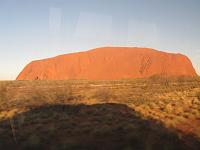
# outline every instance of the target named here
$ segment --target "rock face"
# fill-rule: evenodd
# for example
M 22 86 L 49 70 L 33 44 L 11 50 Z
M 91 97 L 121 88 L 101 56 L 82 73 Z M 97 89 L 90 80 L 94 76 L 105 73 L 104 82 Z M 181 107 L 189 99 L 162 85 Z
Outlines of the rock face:
M 83 52 L 74 53 L 62 55 L 56 57 L 40 60 L 34 61 L 27 65 L 17 78 L 17 80 L 57 80 L 78 79 L 101 80 L 110 80 L 130 78 L 143 78 L 158 74 L 160 75 L 175 76 L 195 76 L 197 75 L 194 69 L 190 60 L 186 56 L 179 54 L 167 53 L 151 49 L 145 48 L 139 48 L 117 47 L 106 47 L 104 48 L 99 48 Z

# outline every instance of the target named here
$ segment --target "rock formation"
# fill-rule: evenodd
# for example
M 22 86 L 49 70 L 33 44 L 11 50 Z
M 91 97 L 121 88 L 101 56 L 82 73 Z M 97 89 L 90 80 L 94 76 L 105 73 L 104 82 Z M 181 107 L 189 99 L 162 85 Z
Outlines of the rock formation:
M 195 76 L 197 75 L 194 69 L 190 60 L 185 56 L 181 54 L 177 54 L 162 52 L 157 50 L 146 48 L 139 48 L 117 47 L 106 47 L 102 48 L 99 48 L 83 52 L 74 53 L 62 55 L 51 58 L 40 60 L 34 61 L 28 64 L 19 75 L 16 80 L 57 80 L 78 79 L 101 80 L 111 80 L 131 78 L 142 78 L 149 77 L 153 75 L 181 76 Z

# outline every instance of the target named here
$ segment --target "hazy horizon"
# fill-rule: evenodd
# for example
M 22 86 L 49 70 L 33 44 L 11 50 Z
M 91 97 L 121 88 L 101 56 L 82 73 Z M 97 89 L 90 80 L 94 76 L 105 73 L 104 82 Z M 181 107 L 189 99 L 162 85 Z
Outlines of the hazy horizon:
M 196 0 L 170 0 L 166 1 L 162 0 L 104 0 L 100 1 L 94 0 L 87 0 L 83 1 L 79 0 L 42 0 L 0 0 L 0 21 L 1 25 L 0 32 L 0 80 L 14 80 L 17 76 L 28 63 L 35 60 L 52 57 L 58 55 L 75 52 L 88 50 L 93 48 L 110 46 L 114 47 L 118 46 L 123 47 L 145 47 L 167 52 L 180 53 L 189 57 L 198 73 L 200 73 L 200 46 L 199 42 L 200 36 L 200 1 Z

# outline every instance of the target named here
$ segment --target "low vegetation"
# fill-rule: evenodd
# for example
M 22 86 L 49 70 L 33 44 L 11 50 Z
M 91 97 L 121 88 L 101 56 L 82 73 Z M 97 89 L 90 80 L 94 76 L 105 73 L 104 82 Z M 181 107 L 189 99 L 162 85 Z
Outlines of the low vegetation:
M 118 149 L 122 150 L 133 149 L 149 150 L 162 149 L 172 149 L 197 150 L 200 146 L 200 80 L 198 77 L 192 78 L 184 77 L 174 78 L 155 76 L 148 79 L 137 79 L 110 81 L 88 81 L 84 80 L 54 81 L 22 81 L 0 82 L 0 149 L 81 149 Z
M 0 101 L 2 101 L 6 100 L 7 93 L 7 89 L 8 83 L 6 82 L 0 82 Z
M 197 92 L 197 97 L 200 102 L 200 92 Z
M 110 89 L 106 88 L 100 88 L 102 89 L 97 89 L 93 96 L 93 98 L 97 99 L 98 101 L 106 103 L 110 102 L 115 99 L 115 95 L 114 94 Z

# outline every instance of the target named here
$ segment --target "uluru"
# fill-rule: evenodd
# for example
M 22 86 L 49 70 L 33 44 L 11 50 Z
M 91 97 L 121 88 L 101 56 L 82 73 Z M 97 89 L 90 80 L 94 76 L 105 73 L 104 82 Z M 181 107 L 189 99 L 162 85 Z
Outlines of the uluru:
M 144 78 L 149 77 L 153 75 L 181 76 L 197 76 L 196 72 L 190 60 L 187 56 L 181 54 L 169 53 L 164 52 L 148 48 L 126 47 L 103 47 L 81 52 L 80 52 L 61 55 L 51 58 L 40 60 L 33 61 L 26 66 L 18 76 L 16 80 L 61 80 L 76 79 L 99 80 L 115 80 L 119 79 L 140 78 Z

